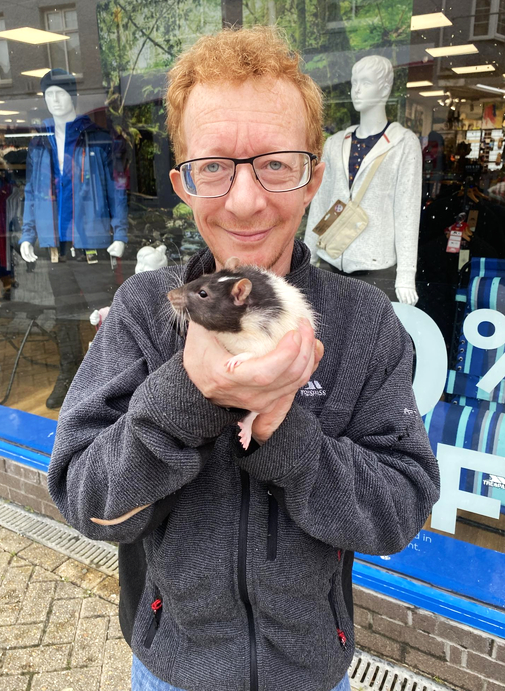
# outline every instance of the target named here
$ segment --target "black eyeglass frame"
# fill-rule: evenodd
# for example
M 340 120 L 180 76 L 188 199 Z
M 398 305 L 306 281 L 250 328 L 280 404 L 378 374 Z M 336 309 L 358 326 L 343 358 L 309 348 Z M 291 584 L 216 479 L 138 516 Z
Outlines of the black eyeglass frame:
M 181 173 L 181 167 L 189 163 L 205 160 L 225 160 L 234 162 L 234 172 L 228 189 L 225 193 L 218 195 L 210 195 L 212 196 L 193 194 L 187 190 L 183 183 L 184 189 L 188 195 L 198 198 L 219 198 L 227 195 L 230 191 L 236 176 L 237 165 L 244 164 L 250 164 L 257 180 L 263 189 L 270 193 L 283 193 L 300 189 L 308 185 L 312 178 L 313 168 L 311 164 L 309 178 L 305 184 L 286 190 L 270 190 L 265 187 L 259 178 L 253 164 L 255 159 L 275 154 L 279 154 L 300 153 L 309 156 L 310 162 L 312 164 L 318 160 L 318 156 L 310 152 L 298 150 L 288 150 L 286 151 L 278 151 L 268 152 L 247 158 L 234 158 L 222 156 L 211 156 L 192 159 L 179 163 L 173 169 Z

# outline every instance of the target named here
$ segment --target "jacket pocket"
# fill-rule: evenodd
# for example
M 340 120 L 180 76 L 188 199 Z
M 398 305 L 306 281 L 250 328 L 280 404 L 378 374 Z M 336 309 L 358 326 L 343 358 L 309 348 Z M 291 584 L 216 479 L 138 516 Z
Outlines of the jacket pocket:
M 160 625 L 163 605 L 158 589 L 155 587 L 155 598 L 151 604 L 152 618 L 144 641 L 144 645 L 146 648 L 150 648 Z
M 268 491 L 268 522 L 267 545 L 267 561 L 275 561 L 277 556 L 278 525 L 278 505 L 277 501 L 269 489 Z
M 342 618 L 338 604 L 337 593 L 337 579 L 341 577 L 341 568 L 332 577 L 330 580 L 330 589 L 328 595 L 329 604 L 332 612 L 339 641 L 342 648 L 346 648 L 347 642 L 347 637 L 342 627 Z M 340 563 L 343 559 L 343 551 L 338 549 L 338 560 Z

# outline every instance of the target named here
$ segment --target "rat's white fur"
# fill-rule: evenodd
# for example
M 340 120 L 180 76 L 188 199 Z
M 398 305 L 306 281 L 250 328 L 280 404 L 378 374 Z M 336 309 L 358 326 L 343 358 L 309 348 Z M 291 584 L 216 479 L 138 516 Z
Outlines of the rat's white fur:
M 255 309 L 247 310 L 241 320 L 241 331 L 237 333 L 216 332 L 216 338 L 233 356 L 227 363 L 228 372 L 233 372 L 236 367 L 246 360 L 264 355 L 273 350 L 287 332 L 298 329 L 301 319 L 307 318 L 315 330 L 316 326 L 315 316 L 308 302 L 302 293 L 284 279 L 263 269 L 259 270 L 267 276 L 283 309 L 280 314 L 269 313 L 268 309 L 259 307 Z M 240 428 L 239 439 L 244 449 L 248 448 L 252 435 L 252 425 L 259 412 L 252 411 L 238 424 Z
M 278 343 L 287 332 L 298 329 L 301 319 L 307 318 L 313 327 L 316 328 L 316 321 L 315 316 L 308 302 L 300 290 L 290 284 L 284 279 L 263 269 L 258 269 L 267 276 L 283 309 L 282 314 L 269 315 L 268 310 L 260 308 L 253 310 L 247 310 L 241 321 L 241 331 L 237 333 L 227 333 L 219 332 L 215 333 L 218 340 L 232 355 L 247 354 L 249 358 L 241 357 L 240 361 L 254 357 L 259 357 L 275 349 Z M 260 324 L 268 323 L 268 333 Z

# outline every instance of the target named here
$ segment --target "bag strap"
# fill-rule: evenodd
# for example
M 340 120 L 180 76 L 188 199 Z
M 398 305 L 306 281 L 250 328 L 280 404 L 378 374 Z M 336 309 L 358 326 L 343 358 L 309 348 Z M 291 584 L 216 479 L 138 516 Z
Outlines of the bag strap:
M 365 194 L 375 174 L 388 152 L 386 151 L 381 155 L 377 157 L 373 163 L 372 163 L 367 175 L 355 197 L 353 200 L 355 204 L 359 206 L 363 197 Z M 351 200 L 352 198 L 352 188 L 351 190 Z

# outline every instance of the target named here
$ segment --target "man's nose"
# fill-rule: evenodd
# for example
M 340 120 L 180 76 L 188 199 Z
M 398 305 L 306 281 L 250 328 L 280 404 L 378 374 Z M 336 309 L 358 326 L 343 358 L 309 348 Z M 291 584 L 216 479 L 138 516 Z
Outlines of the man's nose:
M 230 190 L 226 197 L 225 208 L 236 216 L 242 218 L 247 218 L 264 209 L 267 204 L 267 198 L 268 192 L 262 187 L 257 179 L 254 171 L 252 165 L 237 165 L 234 181 Z

